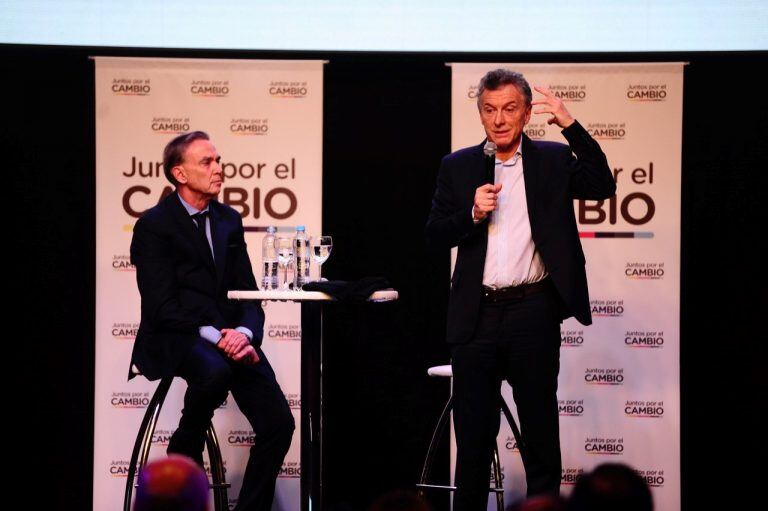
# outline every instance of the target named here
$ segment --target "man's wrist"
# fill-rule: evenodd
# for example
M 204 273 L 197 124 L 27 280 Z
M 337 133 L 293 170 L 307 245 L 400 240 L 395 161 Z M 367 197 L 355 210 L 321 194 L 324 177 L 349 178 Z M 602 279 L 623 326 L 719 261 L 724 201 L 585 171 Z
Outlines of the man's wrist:
M 477 218 L 475 214 L 475 206 L 473 206 L 471 210 L 471 214 L 472 220 L 475 225 L 479 224 L 484 219 L 480 218 Z
M 574 118 L 572 118 L 572 122 L 566 127 L 562 129 L 562 133 L 565 135 L 572 133 L 578 130 L 577 125 L 578 125 L 578 121 Z
M 217 344 L 222 337 L 222 335 L 220 331 L 214 327 L 209 325 L 199 327 L 199 333 L 200 337 L 213 344 Z
M 253 335 L 252 331 L 248 328 L 244 326 L 238 326 L 235 330 L 244 334 L 248 338 L 249 342 L 253 340 Z

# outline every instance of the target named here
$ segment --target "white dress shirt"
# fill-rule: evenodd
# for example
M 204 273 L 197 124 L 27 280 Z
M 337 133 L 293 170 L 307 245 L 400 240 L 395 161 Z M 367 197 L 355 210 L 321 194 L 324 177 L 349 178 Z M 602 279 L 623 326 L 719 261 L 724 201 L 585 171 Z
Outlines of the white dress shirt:
M 483 285 L 496 288 L 521 285 L 541 281 L 548 275 L 540 255 L 533 242 L 527 206 L 523 168 L 522 142 L 513 156 L 504 162 L 496 158 L 495 173 L 495 184 L 501 184 L 502 188 L 498 195 L 496 210 L 491 213 L 488 227 L 488 242 L 483 277 Z

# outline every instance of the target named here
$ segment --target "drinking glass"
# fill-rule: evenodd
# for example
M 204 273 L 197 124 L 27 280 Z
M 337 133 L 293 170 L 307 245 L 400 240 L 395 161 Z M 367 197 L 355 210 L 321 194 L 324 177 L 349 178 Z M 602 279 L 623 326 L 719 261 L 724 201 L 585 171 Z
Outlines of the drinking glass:
M 320 274 L 322 265 L 329 257 L 331 253 L 333 245 L 332 236 L 319 236 L 317 237 L 313 237 L 312 242 L 312 256 L 318 267 L 318 274 Z

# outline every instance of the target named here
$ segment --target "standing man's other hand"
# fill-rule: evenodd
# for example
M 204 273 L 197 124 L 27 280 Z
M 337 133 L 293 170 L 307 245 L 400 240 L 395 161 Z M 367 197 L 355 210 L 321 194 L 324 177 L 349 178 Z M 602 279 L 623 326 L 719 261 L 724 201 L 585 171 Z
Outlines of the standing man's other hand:
M 568 111 L 565 106 L 563 101 L 547 88 L 543 87 L 534 86 L 535 90 L 544 96 L 545 99 L 531 102 L 533 106 L 541 105 L 542 106 L 532 111 L 536 114 L 548 113 L 554 116 L 547 120 L 548 124 L 555 124 L 564 129 L 570 126 L 575 120 Z

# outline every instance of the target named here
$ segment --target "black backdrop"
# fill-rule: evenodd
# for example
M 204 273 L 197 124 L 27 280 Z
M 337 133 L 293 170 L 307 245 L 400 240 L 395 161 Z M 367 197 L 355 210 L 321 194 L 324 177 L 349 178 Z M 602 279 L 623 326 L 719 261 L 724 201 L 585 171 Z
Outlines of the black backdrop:
M 209 51 L 19 46 L 1 46 L 3 108 L 2 139 L 6 163 L 5 177 L 13 183 L 5 224 L 10 228 L 4 252 L 12 254 L 5 266 L 9 303 L 4 342 L 14 348 L 7 369 L 6 398 L 14 427 L 7 438 L 21 450 L 22 468 L 13 476 L 29 486 L 28 501 L 41 508 L 90 509 L 92 492 L 95 272 L 95 192 L 93 55 L 223 58 L 325 58 L 323 232 L 334 235 L 335 251 L 325 268 L 329 277 L 351 279 L 368 275 L 384 275 L 402 293 L 399 302 L 378 307 L 332 308 L 325 318 L 326 352 L 327 459 L 326 497 L 339 508 L 364 509 L 378 493 L 410 485 L 417 479 L 429 435 L 448 392 L 447 382 L 427 379 L 425 369 L 449 359 L 443 340 L 449 266 L 447 253 L 426 250 L 422 236 L 439 160 L 450 148 L 450 71 L 445 61 L 566 62 L 690 61 L 685 71 L 683 160 L 681 365 L 683 505 L 686 510 L 714 499 L 751 500 L 761 490 L 762 469 L 747 467 L 749 461 L 761 462 L 763 431 L 759 417 L 768 387 L 762 374 L 766 351 L 760 312 L 765 309 L 763 267 L 758 245 L 766 229 L 758 227 L 758 199 L 765 185 L 768 103 L 755 73 L 766 65 L 766 53 L 540 54 L 487 54 Z M 447 443 L 440 462 L 447 466 Z M 446 467 L 437 475 L 447 479 Z

